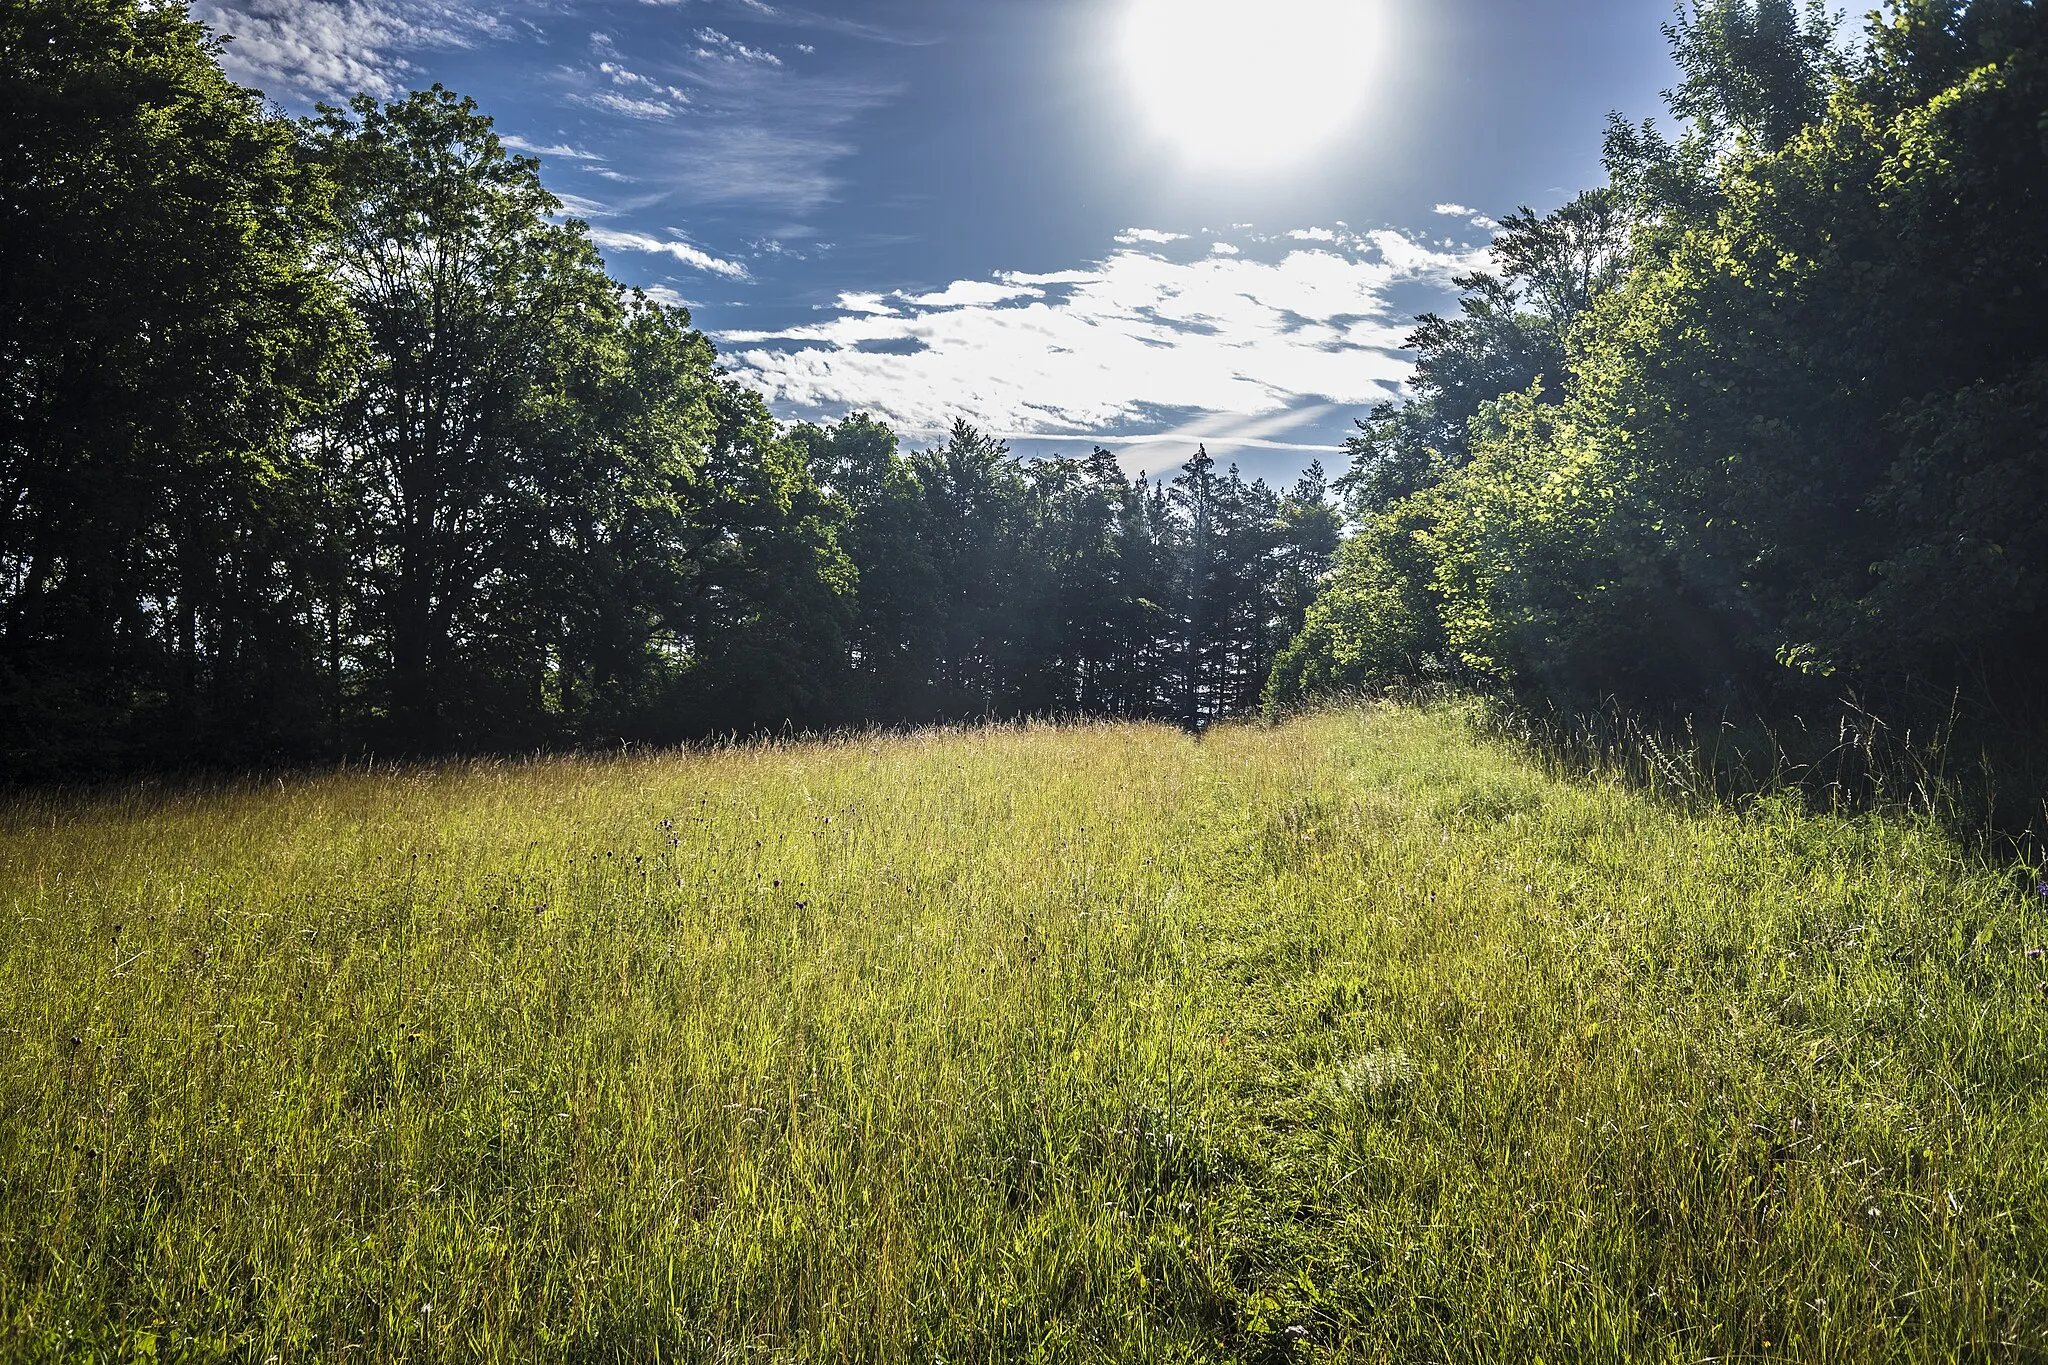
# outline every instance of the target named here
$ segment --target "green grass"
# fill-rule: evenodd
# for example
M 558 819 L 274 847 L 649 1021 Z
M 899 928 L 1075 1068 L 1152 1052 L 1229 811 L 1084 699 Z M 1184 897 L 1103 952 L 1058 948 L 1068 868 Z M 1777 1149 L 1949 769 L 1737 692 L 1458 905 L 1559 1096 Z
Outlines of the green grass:
M 1200 744 L 1164 727 L 1029 728 L 638 758 L 353 773 L 207 793 L 18 801 L 0 815 L 0 1359 L 637 1360 L 1959 1360 L 2048 1358 L 2048 970 L 2021 954 L 2048 937 L 2034 889 L 1905 817 L 1814 818 L 1788 802 L 1692 815 L 1477 738 L 1457 712 L 1379 709 L 1214 731 Z

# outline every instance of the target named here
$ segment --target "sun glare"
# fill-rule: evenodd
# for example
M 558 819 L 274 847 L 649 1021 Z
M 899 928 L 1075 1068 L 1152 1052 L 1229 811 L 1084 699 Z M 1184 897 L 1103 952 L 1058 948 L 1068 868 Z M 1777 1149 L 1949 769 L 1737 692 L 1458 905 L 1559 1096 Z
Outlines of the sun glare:
M 1121 34 L 1124 64 L 1138 107 L 1154 133 L 1196 162 L 1253 167 L 1284 165 L 1302 160 L 1354 124 L 1366 101 L 1382 42 L 1377 0 L 1129 0 Z

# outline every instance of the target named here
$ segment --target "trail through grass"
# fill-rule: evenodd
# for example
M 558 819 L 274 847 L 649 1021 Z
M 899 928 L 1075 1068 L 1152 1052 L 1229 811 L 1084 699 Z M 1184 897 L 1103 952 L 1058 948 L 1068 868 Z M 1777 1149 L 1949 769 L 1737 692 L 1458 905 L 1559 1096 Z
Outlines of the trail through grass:
M 480 765 L 254 784 L 233 793 L 18 802 L 0 815 L 0 1356 L 7 1359 L 702 1360 L 1944 1360 L 2048 1357 L 2048 971 L 2023 952 L 2048 940 L 2048 899 L 1909 820 L 1816 818 L 1786 804 L 1689 816 L 1614 785 L 1555 776 L 1442 711 L 1358 710 L 1189 739 L 1163 727 L 1103 726 L 948 733 L 657 758 Z

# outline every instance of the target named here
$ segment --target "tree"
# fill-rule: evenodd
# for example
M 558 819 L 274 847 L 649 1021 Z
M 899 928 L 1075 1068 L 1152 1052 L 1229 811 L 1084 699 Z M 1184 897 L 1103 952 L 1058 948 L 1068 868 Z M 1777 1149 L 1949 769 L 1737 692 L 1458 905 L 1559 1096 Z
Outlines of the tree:
M 715 426 L 709 453 L 692 501 L 693 521 L 702 537 L 693 592 L 684 611 L 673 619 L 670 637 L 685 666 L 668 704 L 664 739 L 717 731 L 746 733 L 790 725 L 811 726 L 855 720 L 844 711 L 846 645 L 859 574 L 836 540 L 844 511 L 813 482 L 805 446 L 780 434 L 759 393 L 734 381 L 720 381 L 712 398 Z
M 1716 148 L 1733 139 L 1748 151 L 1767 153 L 1784 149 L 1794 136 L 1821 117 L 1831 78 L 1843 70 L 1833 47 L 1834 22 L 1821 0 L 1690 0 L 1664 30 L 1684 79 L 1666 96 L 1673 114 L 1690 125 L 1703 147 Z
M 19 0 L 0 13 L 0 369 L 0 712 L 11 718 L 0 743 L 15 770 L 87 769 L 149 752 L 166 759 L 227 744 L 234 753 L 263 749 L 304 728 L 303 628 L 296 526 L 303 469 L 289 439 L 296 424 L 333 394 L 350 358 L 344 314 L 308 254 L 325 230 L 325 184 L 295 159 L 292 130 L 265 115 L 259 94 L 231 85 L 218 69 L 213 39 L 180 8 L 119 0 Z
M 1126 480 L 1111 453 L 1096 447 L 1085 460 L 1045 461 L 1033 466 L 1031 480 L 1041 500 L 1031 560 L 1046 578 L 1035 611 L 1044 635 L 1043 679 L 1034 697 L 1034 709 L 1094 715 L 1132 713 L 1125 682 L 1133 634 L 1142 628 L 1143 612 L 1130 572 L 1143 567 L 1126 559 L 1135 542 L 1123 520 L 1128 513 Z
M 1282 499 L 1278 508 L 1275 600 L 1280 615 L 1282 640 L 1290 639 L 1305 626 L 1307 610 L 1319 592 L 1343 540 L 1343 523 L 1338 509 L 1331 504 L 1329 488 L 1321 461 L 1313 461 L 1287 496 Z
M 1278 690 L 1385 670 L 1440 642 L 1453 667 L 1507 681 L 1531 698 L 1573 707 L 1613 695 L 1652 708 L 1736 704 L 1784 713 L 1849 685 L 1908 724 L 1928 692 L 2039 726 L 2039 672 L 2048 662 L 2048 545 L 2024 509 L 2048 486 L 2048 451 L 2037 420 L 2048 390 L 2048 323 L 2032 302 L 2048 290 L 2048 254 L 2038 249 L 2048 178 L 2041 111 L 2048 92 L 2048 11 L 2017 0 L 1907 0 L 1871 24 L 1860 52 L 1836 53 L 1825 17 L 1778 0 L 1694 5 L 1669 30 L 1685 82 L 1670 96 L 1683 136 L 1610 124 L 1606 202 L 1577 201 L 1578 222 L 1515 215 L 1499 288 L 1424 339 L 1414 404 L 1375 414 L 1349 482 L 1363 530 L 1289 653 Z M 1526 335 L 1555 338 L 1557 376 L 1468 402 L 1527 359 Z M 1511 300 L 1529 333 L 1505 328 L 1494 300 Z
M 549 411 L 533 453 L 537 481 L 521 515 L 509 521 L 504 568 L 487 586 L 489 634 L 519 666 L 518 690 L 502 723 L 537 736 L 615 737 L 686 728 L 686 722 L 663 715 L 682 668 L 677 642 L 689 636 L 691 608 L 707 547 L 718 535 L 704 515 L 705 469 L 717 426 L 715 357 L 709 340 L 692 328 L 689 313 L 634 296 L 619 326 L 594 335 L 577 368 L 575 389 Z
M 1334 484 L 1355 516 L 1366 516 L 1432 484 L 1460 468 L 1470 455 L 1470 425 L 1487 403 L 1505 393 L 1523 391 L 1542 378 L 1559 379 L 1567 367 L 1567 339 L 1577 322 L 1626 275 L 1633 220 L 1632 201 L 1610 188 L 1583 193 L 1546 216 L 1522 207 L 1504 219 L 1493 248 L 1502 273 L 1478 272 L 1459 278 L 1459 317 L 1421 314 L 1405 344 L 1418 353 L 1407 402 L 1378 404 L 1347 443 L 1352 465 Z
M 932 675 L 939 645 L 937 634 L 941 585 L 931 540 L 930 514 L 912 464 L 899 453 L 896 433 L 866 414 L 856 413 L 828 427 L 799 423 L 789 435 L 806 453 L 812 477 L 827 496 L 843 506 L 846 520 L 839 539 L 857 574 L 857 596 L 849 639 L 854 695 L 847 698 L 847 717 L 902 722 L 930 714 Z
M 529 502 L 542 494 L 546 447 L 571 427 L 578 367 L 593 362 L 592 342 L 620 326 L 622 298 L 578 225 L 550 221 L 561 205 L 541 187 L 535 161 L 508 156 L 475 104 L 437 86 L 386 106 L 361 96 L 347 110 L 327 109 L 306 128 L 309 156 L 335 180 L 340 231 L 329 262 L 366 334 L 368 356 L 339 424 L 340 446 L 369 502 L 375 625 L 389 653 L 384 688 L 393 735 L 402 745 L 437 748 L 468 723 L 444 714 L 452 699 L 486 689 L 498 652 L 483 611 L 486 589 L 529 546 Z
M 1221 594 L 1215 541 L 1217 520 L 1215 462 L 1202 445 L 1182 467 L 1181 475 L 1173 481 L 1170 497 L 1184 524 L 1185 544 L 1182 561 L 1181 590 L 1184 641 L 1180 681 L 1179 718 L 1184 727 L 1198 734 L 1214 711 L 1215 676 L 1222 648 L 1218 622 Z
M 938 650 L 933 673 L 941 715 L 961 717 L 994 715 L 1007 710 L 1021 656 L 1020 575 L 1028 517 L 1027 485 L 1004 444 L 957 420 L 944 445 L 914 456 L 911 462 L 923 496 L 933 558 L 941 587 L 937 618 Z

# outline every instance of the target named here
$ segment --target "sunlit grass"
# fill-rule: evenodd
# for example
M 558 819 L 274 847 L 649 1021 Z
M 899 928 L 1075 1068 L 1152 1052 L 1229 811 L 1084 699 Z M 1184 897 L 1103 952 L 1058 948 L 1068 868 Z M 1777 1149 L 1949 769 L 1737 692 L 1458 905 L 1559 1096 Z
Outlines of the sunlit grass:
M 2034 890 L 1904 819 L 1817 819 L 1786 805 L 1688 816 L 1611 784 L 1563 778 L 1471 733 L 1454 712 L 1331 712 L 1274 729 L 1093 726 L 922 735 L 657 758 L 480 765 L 258 784 L 227 793 L 18 803 L 0 819 L 0 1357 L 553 1359 L 1955 1359 L 2048 1354 L 2048 971 L 2022 954 L 2048 935 Z

